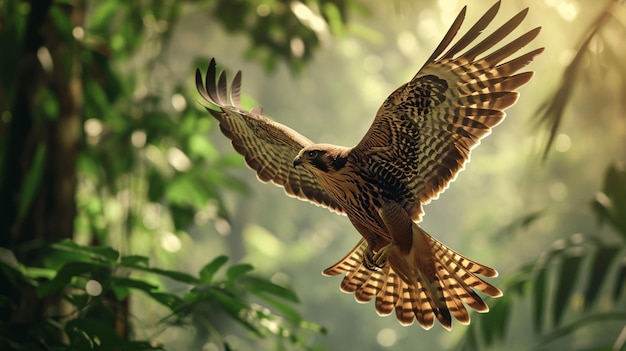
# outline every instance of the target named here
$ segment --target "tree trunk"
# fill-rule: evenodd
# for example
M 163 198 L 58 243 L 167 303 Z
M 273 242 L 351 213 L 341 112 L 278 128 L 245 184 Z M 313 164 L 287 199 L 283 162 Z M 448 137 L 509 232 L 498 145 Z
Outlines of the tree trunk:
M 49 12 L 52 8 L 68 17 L 73 27 L 82 26 L 84 9 L 81 2 L 72 6 L 59 3 L 52 5 L 52 0 L 31 0 L 29 13 L 20 54 L 17 56 L 13 103 L 10 116 L 4 133 L 6 151 L 3 167 L 5 173 L 0 185 L 0 245 L 14 252 L 19 262 L 28 266 L 41 266 L 43 244 L 72 237 L 75 213 L 76 161 L 81 140 L 82 112 L 83 105 L 81 75 L 81 66 L 78 43 L 52 20 Z M 12 296 L 19 296 L 18 308 L 9 316 L 3 316 L 13 325 L 37 325 L 43 316 L 60 311 L 58 301 L 39 300 L 30 285 L 26 285 Z

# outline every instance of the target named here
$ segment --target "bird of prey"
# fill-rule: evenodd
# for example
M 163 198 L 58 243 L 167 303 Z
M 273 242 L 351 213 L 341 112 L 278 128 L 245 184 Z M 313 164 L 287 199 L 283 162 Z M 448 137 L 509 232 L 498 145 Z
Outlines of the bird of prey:
M 514 39 L 504 40 L 523 20 L 528 12 L 526 8 L 481 40 L 477 40 L 497 14 L 501 2 L 497 2 L 466 33 L 454 42 L 465 16 L 466 8 L 461 11 L 439 45 L 414 77 L 389 95 L 377 112 L 372 125 L 360 142 L 352 147 L 316 143 L 288 127 L 265 117 L 259 107 L 247 111 L 240 104 L 241 72 L 235 74 L 229 90 L 223 70 L 217 77 L 215 60 L 211 60 L 204 82 L 199 69 L 196 73 L 197 91 L 211 105 L 206 108 L 218 121 L 221 130 L 260 180 L 282 186 L 288 195 L 305 200 L 347 216 L 362 238 L 344 258 L 322 273 L 331 276 L 346 273 L 341 283 L 341 290 L 355 294 L 356 301 L 365 302 L 375 299 L 375 310 L 381 315 L 395 314 L 402 325 L 412 324 L 415 320 L 425 329 L 431 328 L 436 318 L 445 329 L 452 329 L 452 317 L 467 325 L 470 319 L 466 305 L 479 312 L 488 312 L 488 307 L 476 291 L 492 297 L 502 296 L 501 291 L 478 276 L 496 277 L 496 270 L 469 259 L 449 248 L 431 236 L 417 224 L 422 221 L 423 207 L 447 188 L 468 161 L 471 151 L 505 116 L 504 110 L 514 104 L 518 98 L 516 90 L 531 79 L 533 72 L 516 73 L 544 50 L 539 48 L 521 55 L 513 56 L 539 34 L 540 26 Z

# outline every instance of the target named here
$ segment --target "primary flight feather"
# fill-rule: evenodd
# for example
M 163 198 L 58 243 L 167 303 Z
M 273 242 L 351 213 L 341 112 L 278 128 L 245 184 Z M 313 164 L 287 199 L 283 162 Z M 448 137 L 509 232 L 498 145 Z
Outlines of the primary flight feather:
M 228 90 L 225 73 L 216 74 L 216 63 L 212 59 L 203 82 L 201 71 L 196 71 L 196 83 L 199 94 L 214 107 L 206 109 L 219 121 L 220 129 L 262 181 L 282 186 L 287 194 L 327 208 L 337 213 L 346 215 L 363 238 L 344 258 L 324 271 L 325 276 L 346 273 L 341 283 L 342 291 L 355 293 L 356 301 L 365 302 L 374 299 L 377 312 L 386 316 L 394 311 L 400 323 L 407 326 L 415 321 L 428 330 L 436 318 L 446 330 L 452 327 L 452 317 L 466 325 L 470 320 L 466 305 L 482 313 L 489 309 L 476 290 L 495 298 L 503 293 L 478 275 L 492 278 L 498 274 L 494 269 L 468 259 L 434 239 L 419 226 L 423 212 L 422 206 L 437 198 L 463 168 L 472 150 L 505 116 L 504 110 L 518 101 L 517 89 L 531 79 L 533 72 L 516 73 L 544 49 L 540 48 L 520 55 L 513 56 L 538 35 L 540 28 L 535 28 L 512 40 L 502 42 L 525 19 L 528 9 L 523 10 L 483 39 L 478 39 L 497 14 L 501 2 L 497 2 L 460 38 L 453 44 L 465 16 L 466 8 L 461 11 L 439 45 L 413 79 L 398 88 L 382 103 L 369 130 L 355 147 L 347 147 L 315 143 L 292 129 L 263 116 L 260 107 L 247 111 L 240 104 L 241 72 L 236 73 Z M 498 45 L 489 55 L 484 53 Z

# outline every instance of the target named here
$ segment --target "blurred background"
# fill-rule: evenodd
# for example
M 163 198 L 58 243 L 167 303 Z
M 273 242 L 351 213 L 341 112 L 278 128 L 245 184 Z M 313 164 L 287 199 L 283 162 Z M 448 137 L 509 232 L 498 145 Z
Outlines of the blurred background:
M 626 9 L 622 1 L 514 0 L 504 2 L 489 32 L 526 7 L 531 11 L 514 36 L 541 25 L 542 34 L 525 49 L 546 48 L 527 68 L 536 72 L 501 125 L 473 151 L 470 163 L 441 198 L 426 206 L 423 227 L 444 243 L 467 256 L 497 269 L 501 276 L 490 281 L 504 290 L 505 297 L 488 300 L 492 312 L 473 315 L 470 326 L 456 324 L 450 333 L 437 325 L 431 330 L 400 326 L 393 316 L 378 317 L 372 303 L 362 305 L 339 290 L 340 277 L 323 277 L 320 272 L 343 257 L 361 238 L 346 218 L 286 196 L 281 188 L 259 182 L 223 136 L 195 90 L 195 69 L 204 73 L 211 57 L 232 77 L 237 70 L 243 71 L 242 100 L 247 108 L 263 105 L 264 114 L 316 141 L 348 146 L 356 144 L 368 129 L 380 104 L 394 89 L 411 78 L 431 54 L 465 3 L 452 0 L 424 1 L 320 0 L 90 1 L 0 0 L 0 221 L 1 307 L 0 343 L 2 350 L 131 350 L 164 348 L 168 350 L 402 350 L 407 349 L 626 350 L 626 169 L 626 64 Z M 493 0 L 470 2 L 462 33 L 493 5 Z

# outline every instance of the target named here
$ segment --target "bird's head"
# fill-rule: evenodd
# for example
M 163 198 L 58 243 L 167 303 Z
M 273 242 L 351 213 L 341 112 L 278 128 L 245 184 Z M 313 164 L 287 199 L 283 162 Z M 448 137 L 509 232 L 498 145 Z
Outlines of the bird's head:
M 348 149 L 328 144 L 315 144 L 303 148 L 298 154 L 293 161 L 293 167 L 303 167 L 315 172 L 322 172 L 327 173 L 340 170 L 345 166 L 347 159 Z

